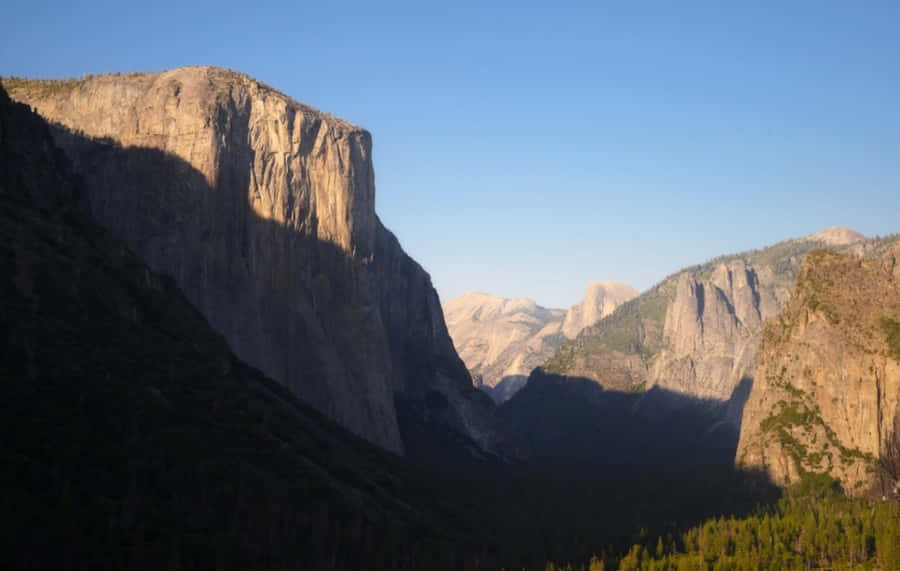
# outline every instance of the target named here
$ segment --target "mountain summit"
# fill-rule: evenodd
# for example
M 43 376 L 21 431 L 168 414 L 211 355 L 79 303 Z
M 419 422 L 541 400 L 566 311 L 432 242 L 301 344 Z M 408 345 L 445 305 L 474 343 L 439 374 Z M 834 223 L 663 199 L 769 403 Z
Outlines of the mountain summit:
M 833 226 L 810 235 L 806 239 L 810 241 L 816 241 L 821 242 L 830 246 L 845 246 L 864 241 L 866 236 L 853 230 L 843 227 Z
M 583 329 L 596 323 L 611 313 L 621 304 L 637 296 L 639 292 L 629 285 L 614 281 L 595 282 L 589 283 L 586 289 L 585 295 L 581 303 L 571 307 L 565 316 L 562 326 L 562 332 L 569 339 L 575 338 Z

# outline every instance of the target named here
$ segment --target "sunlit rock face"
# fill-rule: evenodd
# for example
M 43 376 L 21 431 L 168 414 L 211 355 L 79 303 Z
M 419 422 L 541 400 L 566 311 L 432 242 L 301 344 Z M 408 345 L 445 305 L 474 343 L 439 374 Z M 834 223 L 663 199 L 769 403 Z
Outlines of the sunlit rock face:
M 680 394 L 722 402 L 731 400 L 741 383 L 754 378 L 762 324 L 785 306 L 805 256 L 815 249 L 825 247 L 849 253 L 861 254 L 878 247 L 878 243 L 848 229 L 834 227 L 809 236 L 785 241 L 764 249 L 719 257 L 706 263 L 677 272 L 637 297 L 623 304 L 607 317 L 586 328 L 574 339 L 562 344 L 543 367 L 552 374 L 592 379 L 607 388 L 622 390 L 642 390 L 657 386 Z M 741 402 L 725 408 L 727 421 L 737 428 L 741 419 Z
M 847 491 L 858 494 L 880 487 L 891 490 L 898 475 L 882 462 L 900 450 L 900 320 L 900 288 L 896 279 L 900 246 L 895 245 L 884 255 L 871 260 L 821 251 L 808 256 L 789 303 L 778 316 L 768 321 L 763 330 L 755 383 L 745 406 L 736 461 L 741 466 L 765 469 L 778 483 L 796 482 L 807 472 L 826 472 L 839 479 Z
M 582 302 L 570 308 L 566 314 L 562 324 L 562 333 L 569 339 L 573 339 L 584 329 L 596 323 L 613 312 L 621 304 L 637 296 L 639 292 L 630 286 L 619 282 L 608 281 L 604 282 L 589 282 Z
M 439 301 L 426 272 L 408 256 L 376 217 L 371 135 L 365 130 L 306 106 L 242 74 L 209 67 L 192 67 L 156 74 L 105 75 L 74 82 L 6 81 L 11 97 L 27 103 L 56 126 L 54 137 L 85 182 L 87 206 L 95 219 L 121 236 L 152 269 L 170 276 L 229 343 L 237 355 L 359 435 L 399 453 L 404 449 L 395 408 L 396 394 L 415 404 L 430 391 L 440 391 L 451 405 L 440 419 L 488 448 L 492 446 L 489 410 L 477 396 L 447 333 Z

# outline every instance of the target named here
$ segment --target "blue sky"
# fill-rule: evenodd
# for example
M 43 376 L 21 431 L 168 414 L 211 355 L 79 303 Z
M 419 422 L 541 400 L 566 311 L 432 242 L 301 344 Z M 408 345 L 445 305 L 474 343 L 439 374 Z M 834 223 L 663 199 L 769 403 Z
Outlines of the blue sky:
M 430 274 L 443 300 L 473 288 L 507 296 L 528 296 L 545 305 L 563 307 L 578 301 L 588 280 L 620 279 L 642 290 L 677 269 L 720 254 L 752 248 L 838 224 L 875 236 L 900 230 L 900 1 L 790 1 L 446 2 L 133 2 L 4 0 L 5 30 L 0 39 L 0 74 L 47 77 L 130 70 L 152 71 L 193 64 L 214 64 L 246 72 L 303 101 L 363 126 L 373 132 L 378 215 Z

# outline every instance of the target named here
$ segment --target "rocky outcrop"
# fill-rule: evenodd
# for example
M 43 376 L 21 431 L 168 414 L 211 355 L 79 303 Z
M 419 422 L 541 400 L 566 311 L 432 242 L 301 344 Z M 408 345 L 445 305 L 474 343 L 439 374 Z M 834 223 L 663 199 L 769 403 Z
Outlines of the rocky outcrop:
M 884 256 L 874 259 L 863 259 L 820 250 L 808 256 L 790 300 L 782 313 L 767 322 L 763 330 L 755 383 L 745 406 L 736 461 L 741 466 L 765 469 L 775 481 L 782 484 L 799 481 L 806 473 L 827 473 L 840 480 L 847 491 L 861 493 L 876 485 L 880 494 L 890 490 L 897 484 L 900 444 L 900 284 L 896 271 L 900 242 Z
M 633 300 L 624 304 L 608 317 L 586 329 L 575 339 L 564 344 L 544 366 L 549 373 L 590 378 L 608 388 L 623 390 L 642 390 L 655 385 L 677 393 L 714 401 L 725 401 L 731 398 L 743 380 L 753 379 L 762 323 L 782 309 L 786 304 L 804 256 L 813 249 L 826 246 L 849 252 L 862 252 L 874 247 L 875 241 L 867 241 L 857 233 L 843 228 L 831 228 L 808 237 L 786 241 L 762 250 L 722 257 L 675 274 Z M 726 408 L 729 420 L 736 428 L 740 422 L 740 405 Z
M 543 367 L 534 370 L 523 389 L 500 407 L 500 413 L 529 447 L 534 459 L 616 466 L 632 463 L 732 468 L 735 459 L 745 407 L 757 375 L 757 357 L 763 322 L 785 307 L 803 259 L 814 249 L 829 246 L 825 238 L 851 237 L 833 248 L 869 257 L 883 255 L 891 239 L 858 240 L 852 233 L 830 230 L 816 239 L 804 238 L 785 241 L 763 250 L 722 257 L 677 273 L 630 301 L 562 345 Z M 896 471 L 900 471 L 900 447 L 896 448 Z M 891 272 L 898 273 L 898 263 L 893 263 Z
M 742 378 L 752 377 L 756 347 L 762 320 L 775 313 L 781 304 L 779 300 L 792 276 L 791 270 L 778 277 L 771 268 L 748 265 L 743 258 L 717 264 L 709 276 L 696 276 L 686 273 L 681 274 L 675 283 L 673 300 L 667 312 L 663 330 L 663 345 L 650 370 L 650 378 L 661 386 L 705 398 L 727 399 Z M 761 287 L 760 271 L 767 287 Z
M 829 246 L 843 247 L 865 241 L 866 237 L 862 234 L 847 228 L 833 226 L 806 237 L 807 241 L 820 242 Z
M 532 370 L 547 360 L 565 339 L 573 337 L 586 326 L 595 323 L 610 313 L 619 305 L 637 295 L 636 289 L 617 282 L 590 282 L 583 301 L 567 310 L 547 309 L 526 298 L 509 299 L 478 292 L 470 292 L 449 300 L 443 307 L 449 331 L 459 354 L 472 374 L 476 384 L 498 403 L 505 402 L 524 386 Z
M 156 74 L 109 75 L 71 82 L 3 81 L 13 98 L 29 104 L 56 126 L 54 137 L 85 182 L 85 203 L 94 218 L 124 239 L 153 270 L 172 276 L 188 298 L 225 337 L 237 355 L 354 432 L 395 452 L 404 450 L 395 408 L 395 394 L 419 403 L 431 389 L 440 392 L 453 408 L 444 419 L 485 447 L 491 447 L 491 432 L 480 425 L 492 412 L 475 396 L 467 371 L 453 350 L 429 276 L 403 250 L 377 219 L 370 136 L 365 130 L 305 106 L 244 75 L 215 68 L 193 67 Z
M 607 281 L 605 282 L 590 282 L 587 287 L 585 295 L 581 303 L 571 307 L 566 314 L 562 324 L 562 332 L 569 339 L 573 339 L 585 328 L 593 325 L 610 314 L 623 303 L 637 296 L 639 292 L 630 286 L 619 282 Z

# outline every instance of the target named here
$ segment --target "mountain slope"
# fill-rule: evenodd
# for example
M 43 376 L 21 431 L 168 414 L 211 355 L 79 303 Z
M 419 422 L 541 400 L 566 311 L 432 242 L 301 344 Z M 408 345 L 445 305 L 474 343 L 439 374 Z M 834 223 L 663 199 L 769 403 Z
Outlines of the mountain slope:
M 808 255 L 791 298 L 783 313 L 767 322 L 762 335 L 757 378 L 745 407 L 737 456 L 739 465 L 765 469 L 777 483 L 796 482 L 809 472 L 825 472 L 838 479 L 849 492 L 861 493 L 878 484 L 879 496 L 900 483 L 897 472 L 900 467 L 900 333 L 900 241 L 885 242 L 886 254 L 865 260 L 821 250 Z
M 409 412 L 477 441 L 485 449 L 497 447 L 491 404 L 480 396 L 452 346 L 430 278 L 404 251 L 376 217 L 370 135 L 364 130 L 303 105 L 244 75 L 216 68 L 193 67 L 156 74 L 107 75 L 69 82 L 4 80 L 12 98 L 29 104 L 54 125 L 53 136 L 85 183 L 85 203 L 93 218 L 122 238 L 151 269 L 171 277 L 240 357 L 355 433 L 392 451 L 404 450 L 394 398 L 402 397 Z M 426 399 L 433 392 L 449 405 L 439 410 L 429 410 Z
M 549 358 L 566 338 L 573 338 L 582 329 L 608 315 L 620 304 L 638 295 L 632 287 L 616 282 L 591 282 L 581 303 L 571 307 L 568 311 L 544 308 L 527 298 L 504 298 L 479 292 L 470 292 L 447 301 L 443 307 L 448 329 L 458 352 L 480 388 L 489 394 L 498 404 L 506 401 L 524 386 L 530 372 Z
M 861 252 L 874 245 L 849 230 L 833 228 L 809 237 L 785 241 L 765 249 L 721 257 L 674 274 L 638 297 L 624 304 L 611 315 L 563 345 L 544 367 L 549 373 L 590 378 L 609 388 L 624 390 L 654 386 L 697 397 L 724 400 L 730 398 L 742 379 L 753 377 L 755 357 L 762 323 L 784 307 L 803 259 L 810 250 L 830 244 L 844 251 Z
M 786 241 L 763 250 L 722 257 L 675 274 L 619 308 L 573 340 L 565 342 L 543 368 L 535 369 L 523 390 L 501 406 L 500 413 L 531 450 L 534 458 L 559 464 L 564 462 L 620 468 L 632 464 L 664 466 L 671 462 L 700 466 L 733 464 L 738 443 L 744 406 L 754 382 L 756 357 L 763 319 L 783 309 L 804 256 L 830 239 L 842 243 L 840 250 L 872 255 L 884 249 L 886 240 L 859 240 L 857 235 L 833 228 L 815 237 Z

